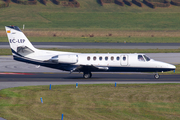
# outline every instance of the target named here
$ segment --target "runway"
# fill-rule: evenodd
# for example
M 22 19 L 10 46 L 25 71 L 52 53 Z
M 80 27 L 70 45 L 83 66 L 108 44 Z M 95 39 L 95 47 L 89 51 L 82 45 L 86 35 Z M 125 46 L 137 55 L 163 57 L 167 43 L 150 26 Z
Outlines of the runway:
M 55 84 L 75 84 L 76 82 L 80 82 L 80 84 L 84 84 L 103 83 L 112 83 L 117 82 L 121 84 L 124 83 L 179 83 L 180 81 L 180 75 L 162 75 L 160 79 L 154 79 L 154 74 L 147 74 L 141 73 L 136 74 L 130 73 L 131 74 L 119 73 L 93 73 L 93 78 L 91 79 L 83 79 L 81 74 L 76 73 L 70 74 L 66 72 L 59 70 L 43 67 L 38 67 L 34 65 L 21 62 L 20 62 L 13 60 L 12 56 L 0 56 L 0 89 L 4 89 L 5 88 L 22 86 L 41 85 L 47 85 L 52 83 Z M 174 64 L 180 64 L 180 54 L 178 53 L 149 53 L 148 55 L 156 60 L 158 59 L 158 60 Z M 13 73 L 21 73 L 19 74 L 13 75 L 15 74 Z
M 168 82 L 180 82 L 180 75 L 169 75 L 163 74 L 159 76 L 161 76 L 160 79 L 155 79 L 153 73 L 98 73 L 93 73 L 93 77 L 89 79 L 85 79 L 82 77 L 82 73 L 74 73 L 70 74 L 67 72 L 63 73 L 38 73 L 20 74 L 0 74 L 0 82 L 71 82 L 69 83 L 76 82 L 85 82 L 83 83 L 92 82 L 107 82 L 111 83 L 114 82 L 133 83 L 149 83 Z
M 112 83 L 113 85 L 116 81 L 117 84 L 131 84 L 154 83 L 180 83 L 180 75 L 162 75 L 161 74 L 160 79 L 154 79 L 154 74 L 150 73 L 143 74 L 141 73 L 93 73 L 93 77 L 90 79 L 86 79 L 82 78 L 82 74 L 80 73 L 75 73 L 71 74 L 67 73 L 57 73 L 53 74 L 41 73 L 33 73 L 30 75 L 5 75 L 0 74 L 0 89 L 3 89 L 11 87 L 26 86 L 45 85 L 50 85 L 48 84 L 56 85 L 73 84 L 75 85 L 78 81 L 78 84 L 103 84 L 101 83 L 107 84 Z
M 60 84 L 63 82 L 69 83 L 70 82 L 77 82 L 77 80 L 80 82 L 98 82 L 103 83 L 105 82 L 120 81 L 121 83 L 126 82 L 130 83 L 129 82 L 137 83 L 139 82 L 135 80 L 137 80 L 149 83 L 155 82 L 158 82 L 158 81 L 153 78 L 153 75 L 145 74 L 130 74 L 120 75 L 120 73 L 112 74 L 107 73 L 105 74 L 93 74 L 93 78 L 91 79 L 85 80 L 87 79 L 82 79 L 82 75 L 76 74 L 68 74 L 68 72 L 66 72 L 59 70 L 49 68 L 41 66 L 40 67 L 32 64 L 29 64 L 13 60 L 12 56 L 0 56 L 0 81 L 2 86 L 2 82 L 50 82 L 48 81 L 55 82 L 61 82 Z M 147 55 L 156 60 L 157 60 L 173 64 L 180 64 L 180 53 L 148 53 Z M 167 79 L 168 77 L 163 78 L 163 75 L 159 82 L 161 82 L 179 82 L 178 79 L 180 76 L 176 75 L 172 76 Z M 6 74 L 11 72 L 13 73 L 26 73 L 25 75 L 20 75 Z M 28 75 L 27 73 L 33 73 L 33 75 Z M 174 76 L 178 76 L 175 79 Z M 161 80 L 165 80 L 166 81 L 161 81 Z M 169 78 L 173 78 L 172 80 Z M 2 89 L 1 85 L 0 89 Z M 112 76 L 115 75 L 117 76 Z M 142 76 L 144 77 L 139 77 Z
M 67 73 L 33 73 L 26 75 L 20 74 L 22 75 L 12 75 L 0 74 L 0 87 L 1 89 L 6 88 L 6 85 L 5 84 L 11 83 L 11 85 L 7 87 L 14 87 L 21 86 L 24 82 L 25 84 L 22 86 L 26 86 L 37 85 L 40 83 L 41 85 L 54 84 L 74 84 L 77 82 L 81 84 L 86 84 L 113 83 L 117 82 L 117 83 L 122 84 L 126 84 L 149 83 L 180 83 L 180 75 L 168 75 L 162 74 L 160 77 L 160 79 L 154 79 L 154 74 L 152 73 L 93 73 L 93 77 L 89 79 L 85 79 L 83 78 L 81 73 L 75 73 L 71 74 Z M 20 83 L 21 85 L 13 84 L 15 83 Z
M 101 43 L 81 42 L 32 42 L 33 45 L 37 48 L 53 48 L 70 49 L 179 49 L 180 47 L 180 43 Z M 8 42 L 1 42 L 0 44 L 0 48 L 10 48 Z

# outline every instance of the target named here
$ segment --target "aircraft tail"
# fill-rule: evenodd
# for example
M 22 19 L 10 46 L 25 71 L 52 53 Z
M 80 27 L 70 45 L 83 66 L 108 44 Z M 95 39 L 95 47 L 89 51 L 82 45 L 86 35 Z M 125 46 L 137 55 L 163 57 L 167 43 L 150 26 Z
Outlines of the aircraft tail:
M 13 57 L 14 55 L 25 56 L 29 54 L 33 53 L 38 49 L 34 48 L 34 47 L 28 39 L 24 34 L 19 28 L 20 27 L 14 26 L 5 26 L 6 32 L 8 37 L 9 43 L 12 51 Z

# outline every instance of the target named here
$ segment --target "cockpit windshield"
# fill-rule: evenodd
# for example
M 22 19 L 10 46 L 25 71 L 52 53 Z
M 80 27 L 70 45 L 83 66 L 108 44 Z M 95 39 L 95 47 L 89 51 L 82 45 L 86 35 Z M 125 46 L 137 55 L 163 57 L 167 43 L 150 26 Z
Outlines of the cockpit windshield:
M 150 58 L 148 56 L 144 55 L 143 55 L 146 60 L 146 61 L 150 61 Z
M 138 55 L 138 60 L 141 61 L 145 61 L 142 55 Z

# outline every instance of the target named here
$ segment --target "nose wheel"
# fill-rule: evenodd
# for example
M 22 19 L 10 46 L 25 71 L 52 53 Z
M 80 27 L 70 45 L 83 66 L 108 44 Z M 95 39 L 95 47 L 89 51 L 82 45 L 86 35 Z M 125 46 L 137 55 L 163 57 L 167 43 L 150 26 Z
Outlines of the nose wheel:
M 90 72 L 84 72 L 83 74 L 83 78 L 87 79 L 92 77 L 92 73 Z
M 155 79 L 159 79 L 160 77 L 160 76 L 157 72 L 154 76 Z

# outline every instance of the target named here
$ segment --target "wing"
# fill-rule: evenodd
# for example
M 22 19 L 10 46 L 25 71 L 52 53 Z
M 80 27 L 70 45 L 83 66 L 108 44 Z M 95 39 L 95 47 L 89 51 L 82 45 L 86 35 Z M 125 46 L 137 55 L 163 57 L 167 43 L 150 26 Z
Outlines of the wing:
M 102 66 L 86 65 L 80 65 L 71 70 L 71 72 L 79 72 L 90 71 L 94 72 L 92 71 L 106 71 L 110 68 Z

